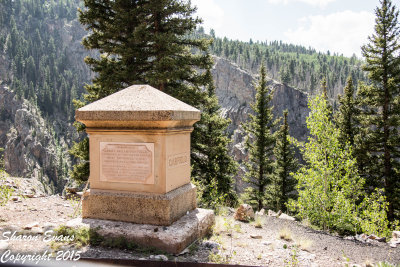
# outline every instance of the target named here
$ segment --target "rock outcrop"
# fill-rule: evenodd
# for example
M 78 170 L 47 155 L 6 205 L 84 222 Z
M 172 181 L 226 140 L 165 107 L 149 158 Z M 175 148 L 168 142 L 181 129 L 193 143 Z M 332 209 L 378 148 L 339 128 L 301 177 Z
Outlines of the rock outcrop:
M 240 69 L 237 65 L 225 59 L 214 57 L 214 66 L 212 72 L 216 88 L 216 92 L 223 116 L 231 119 L 231 124 L 227 130 L 233 141 L 231 145 L 231 153 L 236 161 L 240 163 L 240 168 L 238 174 L 235 178 L 236 182 L 236 190 L 241 193 L 246 185 L 243 184 L 242 178 L 244 174 L 244 168 L 241 163 L 246 160 L 248 156 L 244 148 L 244 132 L 241 126 L 242 123 L 247 121 L 251 111 L 250 104 L 254 101 L 256 93 L 254 83 L 257 82 L 257 77 L 244 70 Z M 273 111 L 275 118 L 281 117 L 286 108 L 288 111 L 288 122 L 290 129 L 290 135 L 301 141 L 305 140 L 308 132 L 306 126 L 306 118 L 309 112 L 307 105 L 308 97 L 307 93 L 269 79 L 268 84 L 273 91 L 273 96 L 272 103 L 274 107 Z
M 51 125 L 42 118 L 40 113 L 37 108 L 25 100 L 19 99 L 14 93 L 9 90 L 7 86 L 2 85 L 0 88 L 0 147 L 4 149 L 3 153 L 5 170 L 12 176 L 25 177 L 36 179 L 44 184 L 46 190 L 50 193 L 61 192 L 67 180 L 66 175 L 70 164 L 70 160 L 67 153 L 68 147 L 61 131 L 66 130 L 58 126 L 58 124 Z

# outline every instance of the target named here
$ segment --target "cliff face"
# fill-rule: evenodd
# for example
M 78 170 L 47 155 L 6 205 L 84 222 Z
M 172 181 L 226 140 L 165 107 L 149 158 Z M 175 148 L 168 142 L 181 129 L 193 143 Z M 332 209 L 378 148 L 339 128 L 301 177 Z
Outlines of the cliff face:
M 42 118 L 37 108 L 25 100 L 17 98 L 16 94 L 9 90 L 7 86 L 2 85 L 0 88 L 0 147 L 5 148 L 3 153 L 5 169 L 11 176 L 26 177 L 37 179 L 45 185 L 45 189 L 50 193 L 56 192 L 60 192 L 68 180 L 66 176 L 69 164 L 69 157 L 66 153 L 68 148 L 63 136 L 65 132 L 70 132 L 72 129 L 62 129 L 59 124 L 55 122 L 51 125 Z
M 244 145 L 244 133 L 241 124 L 248 120 L 248 115 L 251 111 L 250 104 L 254 101 L 256 92 L 253 84 L 257 82 L 257 78 L 246 71 L 241 69 L 236 65 L 227 60 L 216 57 L 214 59 L 215 64 L 212 71 L 216 88 L 216 92 L 224 116 L 230 118 L 232 122 L 228 129 L 228 133 L 232 138 L 232 142 L 230 151 L 236 161 L 240 163 L 240 169 L 235 178 L 237 191 L 242 192 L 245 186 L 241 179 L 244 174 L 244 168 L 241 163 L 246 160 L 248 156 L 245 152 Z M 281 117 L 286 108 L 288 111 L 288 122 L 290 129 L 290 135 L 301 141 L 305 140 L 308 132 L 306 126 L 306 118 L 309 112 L 307 105 L 308 94 L 270 79 L 267 84 L 272 88 L 273 94 L 272 105 L 274 106 L 273 111 L 275 118 Z

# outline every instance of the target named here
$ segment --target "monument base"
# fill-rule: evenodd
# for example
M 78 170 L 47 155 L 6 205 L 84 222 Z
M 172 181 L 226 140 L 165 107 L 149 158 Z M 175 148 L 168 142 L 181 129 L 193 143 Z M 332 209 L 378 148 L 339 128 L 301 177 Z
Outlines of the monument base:
M 72 228 L 87 227 L 95 230 L 99 235 L 110 239 L 123 237 L 128 241 L 140 245 L 157 248 L 166 252 L 176 254 L 181 252 L 192 243 L 198 239 L 204 236 L 209 232 L 215 221 L 214 211 L 197 208 L 181 218 L 168 227 L 162 226 L 157 226 L 146 224 L 136 224 L 125 222 L 118 222 L 106 220 L 92 219 L 86 219 L 78 218 L 67 222 L 66 226 Z
M 82 202 L 82 217 L 87 218 L 111 220 L 137 223 L 142 224 L 163 225 L 167 226 L 172 224 L 188 212 L 196 208 L 196 187 L 191 184 L 187 184 L 165 194 L 136 193 L 130 192 L 98 190 L 92 189 L 84 194 Z

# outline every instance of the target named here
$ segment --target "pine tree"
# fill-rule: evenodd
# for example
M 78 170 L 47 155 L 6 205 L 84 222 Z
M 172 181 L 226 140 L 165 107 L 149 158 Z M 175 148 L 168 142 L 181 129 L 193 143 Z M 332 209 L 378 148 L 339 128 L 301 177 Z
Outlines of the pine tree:
M 218 116 L 218 106 L 214 95 L 214 89 L 207 89 L 213 82 L 209 71 L 212 65 L 211 57 L 207 52 L 209 40 L 192 38 L 188 33 L 193 32 L 201 20 L 191 16 L 195 11 L 188 2 L 173 0 L 128 1 L 120 0 L 115 1 L 105 0 L 84 0 L 85 9 L 80 11 L 80 21 L 91 32 L 83 41 L 83 45 L 88 49 L 97 49 L 100 53 L 100 58 L 89 57 L 84 60 L 97 75 L 93 80 L 93 84 L 85 87 L 88 93 L 84 96 L 86 103 L 97 100 L 133 84 L 148 84 L 180 100 L 205 111 L 200 122 L 195 123 L 195 129 L 192 134 L 191 141 L 193 147 L 192 160 L 192 168 L 194 172 L 194 179 L 205 183 L 209 180 L 215 180 L 218 193 L 228 194 L 226 200 L 235 201 L 235 196 L 231 189 L 232 185 L 231 181 L 234 168 L 231 160 L 226 153 L 228 141 L 223 137 L 227 122 Z M 87 138 L 81 142 L 75 144 L 71 151 L 80 161 L 75 165 L 71 176 L 78 181 L 86 181 L 89 173 L 88 145 Z M 78 124 L 78 131 L 84 130 L 84 125 Z M 75 101 L 78 107 L 83 106 L 83 102 Z M 214 147 L 207 147 L 212 143 Z M 209 138 L 204 137 L 205 132 Z
M 355 137 L 358 131 L 357 130 L 359 125 L 356 118 L 358 113 L 357 105 L 355 97 L 355 92 L 352 77 L 348 77 L 346 85 L 344 89 L 344 94 L 338 97 L 339 103 L 339 107 L 338 111 L 335 115 L 335 122 L 340 130 L 340 135 L 339 139 L 341 143 L 343 148 L 345 148 L 347 143 L 354 148 Z
M 247 168 L 247 172 L 243 180 L 251 185 L 246 190 L 245 198 L 249 201 L 249 203 L 259 210 L 262 209 L 267 202 L 266 188 L 270 184 L 273 171 L 273 162 L 272 158 L 273 154 L 273 148 L 275 141 L 272 131 L 275 124 L 273 120 L 272 108 L 271 104 L 272 94 L 271 90 L 267 87 L 266 72 L 265 67 L 263 64 L 260 69 L 260 76 L 258 84 L 256 87 L 256 97 L 255 102 L 250 106 L 255 114 L 249 114 L 250 121 L 244 124 L 243 126 L 247 134 L 245 142 L 245 146 L 249 154 L 249 160 L 245 163 Z
M 204 105 L 202 111 L 200 123 L 194 125 L 193 139 L 199 141 L 192 144 L 192 156 L 193 164 L 192 175 L 195 181 L 199 181 L 202 192 L 203 206 L 215 208 L 215 206 L 220 205 L 235 206 L 237 203 L 237 196 L 233 186 L 234 185 L 233 176 L 237 171 L 237 164 L 228 153 L 228 144 L 232 141 L 226 136 L 225 131 L 231 120 L 223 118 L 219 113 L 220 109 L 215 92 L 215 87 L 212 82 L 207 87 L 207 97 Z M 210 78 L 212 73 L 207 69 L 207 74 Z
M 381 6 L 375 10 L 376 17 L 375 32 L 369 39 L 369 43 L 362 47 L 362 53 L 365 58 L 366 62 L 364 70 L 368 72 L 368 76 L 371 81 L 370 85 L 361 84 L 359 90 L 361 113 L 359 117 L 365 144 L 365 149 L 364 154 L 367 155 L 369 164 L 366 167 L 366 177 L 368 186 L 376 186 L 384 189 L 389 204 L 388 217 L 391 221 L 396 217 L 400 217 L 400 137 L 400 122 L 399 118 L 400 110 L 400 103 L 399 99 L 400 93 L 400 59 L 398 56 L 400 49 L 398 41 L 400 34 L 398 23 L 398 11 L 390 0 L 381 0 Z
M 328 93 L 328 89 L 326 77 L 323 77 L 320 84 L 321 86 L 321 90 L 323 98 L 327 101 L 328 106 L 328 110 L 330 114 L 331 119 L 333 114 L 333 109 L 330 103 Z
M 290 198 L 295 198 L 295 190 L 296 180 L 292 177 L 291 173 L 296 172 L 298 165 L 297 160 L 295 157 L 294 149 L 290 143 L 289 128 L 287 120 L 288 112 L 289 111 L 285 110 L 283 116 L 283 123 L 280 128 L 276 133 L 276 143 L 274 149 L 274 156 L 276 160 L 274 168 L 274 174 L 272 177 L 271 191 L 272 204 L 275 210 L 280 210 L 287 211 L 286 205 Z

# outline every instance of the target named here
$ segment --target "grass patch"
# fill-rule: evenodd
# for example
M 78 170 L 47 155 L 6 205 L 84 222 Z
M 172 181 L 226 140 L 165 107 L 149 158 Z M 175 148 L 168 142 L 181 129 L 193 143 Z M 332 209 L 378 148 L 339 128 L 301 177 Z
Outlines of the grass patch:
M 260 215 L 256 215 L 254 220 L 253 225 L 257 228 L 262 228 L 266 221 L 266 218 L 265 217 Z
M 221 216 L 216 216 L 215 219 L 215 223 L 213 227 L 213 234 L 219 235 L 221 233 L 226 231 L 225 226 L 225 221 L 223 217 Z
M 310 252 L 310 250 L 313 244 L 313 241 L 312 240 L 299 238 L 300 239 L 296 239 L 295 243 L 298 248 L 304 251 L 306 251 Z
M 287 241 L 291 241 L 292 239 L 292 234 L 290 230 L 286 227 L 282 228 L 279 232 L 279 238 Z

